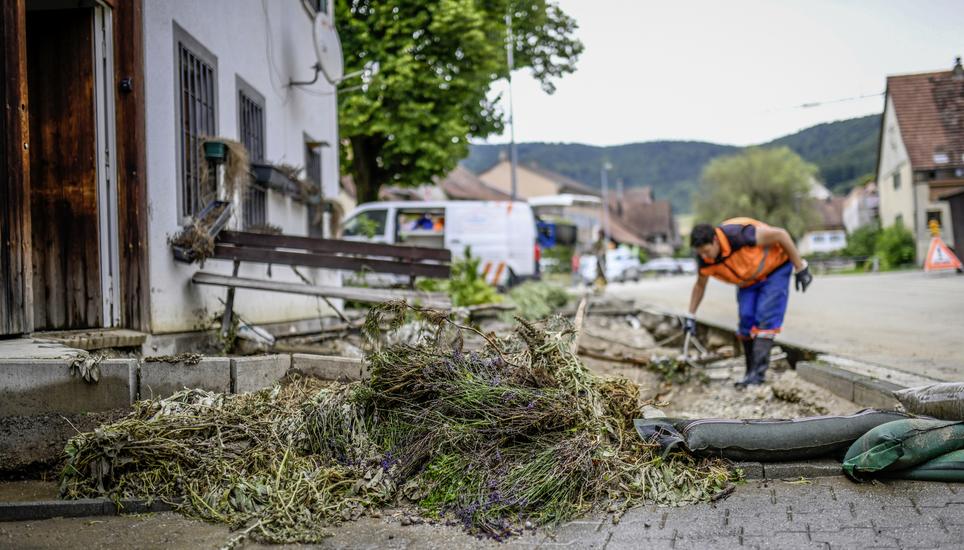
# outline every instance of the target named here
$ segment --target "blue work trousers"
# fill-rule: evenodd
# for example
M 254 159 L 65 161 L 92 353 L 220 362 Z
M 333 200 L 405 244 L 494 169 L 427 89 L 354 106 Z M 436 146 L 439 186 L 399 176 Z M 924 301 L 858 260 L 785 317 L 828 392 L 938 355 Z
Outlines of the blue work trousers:
M 772 338 L 781 330 L 785 313 L 788 305 L 789 285 L 793 269 L 791 262 L 786 262 L 768 275 L 764 280 L 744 288 L 737 288 L 737 298 L 739 309 L 739 329 L 738 334 L 743 338 L 766 337 Z

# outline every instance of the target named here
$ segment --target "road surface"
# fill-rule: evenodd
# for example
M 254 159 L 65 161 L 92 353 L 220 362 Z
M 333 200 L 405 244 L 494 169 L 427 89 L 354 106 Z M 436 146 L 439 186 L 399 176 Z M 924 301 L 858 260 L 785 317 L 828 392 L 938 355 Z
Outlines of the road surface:
M 875 274 L 815 276 L 813 284 L 804 295 L 792 290 L 782 338 L 789 343 L 948 381 L 964 381 L 964 277 L 953 273 L 929 274 L 917 271 Z M 610 285 L 606 294 L 635 299 L 640 304 L 674 312 L 683 312 L 688 306 L 690 293 L 695 276 L 678 276 L 646 280 L 636 283 L 619 283 Z M 736 327 L 737 309 L 734 287 L 711 280 L 697 316 L 708 321 Z

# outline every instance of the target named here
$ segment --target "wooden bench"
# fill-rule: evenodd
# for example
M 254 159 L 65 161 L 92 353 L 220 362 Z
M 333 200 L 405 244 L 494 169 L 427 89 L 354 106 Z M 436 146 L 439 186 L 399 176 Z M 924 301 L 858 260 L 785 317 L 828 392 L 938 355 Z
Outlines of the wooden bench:
M 317 296 L 325 298 L 340 298 L 371 303 L 400 299 L 426 306 L 449 309 L 452 303 L 446 294 L 414 291 L 415 277 L 449 278 L 451 271 L 451 252 L 446 249 L 391 245 L 351 241 L 230 231 L 222 231 L 217 238 L 214 253 L 209 259 L 228 260 L 234 262 L 232 276 L 201 272 L 196 272 L 192 279 L 195 284 L 223 286 L 228 288 L 224 315 L 222 319 L 222 331 L 231 328 L 235 289 L 239 288 Z M 386 289 L 312 285 L 297 271 L 298 267 L 361 271 L 409 276 L 410 289 Z M 238 277 L 241 262 L 249 262 L 291 266 L 306 284 Z

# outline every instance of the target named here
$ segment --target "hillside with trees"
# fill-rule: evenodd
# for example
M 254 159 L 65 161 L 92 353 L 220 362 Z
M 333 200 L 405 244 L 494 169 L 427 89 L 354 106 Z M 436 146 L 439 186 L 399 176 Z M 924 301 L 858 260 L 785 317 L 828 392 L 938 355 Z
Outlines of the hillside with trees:
M 740 153 L 744 148 L 697 141 L 654 141 L 605 147 L 566 143 L 518 143 L 519 162 L 552 170 L 595 187 L 599 187 L 600 167 L 605 159 L 611 162 L 610 183 L 621 178 L 627 188 L 648 185 L 652 187 L 656 197 L 670 200 L 677 212 L 691 212 L 693 192 L 697 189 L 703 168 L 714 158 Z M 836 192 L 845 193 L 854 185 L 874 173 L 881 115 L 869 115 L 864 117 L 820 124 L 760 145 L 764 147 L 785 146 L 818 169 L 817 176 Z M 506 145 L 471 145 L 470 155 L 462 163 L 470 170 L 479 173 L 496 163 Z

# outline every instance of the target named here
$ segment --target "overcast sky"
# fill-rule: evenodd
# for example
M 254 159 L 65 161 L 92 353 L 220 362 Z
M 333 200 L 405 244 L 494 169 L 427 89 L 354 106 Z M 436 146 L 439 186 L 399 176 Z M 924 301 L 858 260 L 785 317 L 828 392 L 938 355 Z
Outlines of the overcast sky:
M 561 7 L 579 22 L 578 36 L 586 46 L 575 73 L 557 81 L 557 92 L 549 97 L 525 71 L 516 71 L 513 82 L 517 141 L 560 141 L 606 145 L 664 139 L 699 140 L 738 145 L 756 144 L 818 123 L 882 112 L 882 95 L 806 108 L 798 105 L 882 93 L 887 74 L 951 69 L 955 55 L 964 54 L 964 0 L 558 0 Z M 489 143 L 507 142 L 508 133 L 490 138 Z

